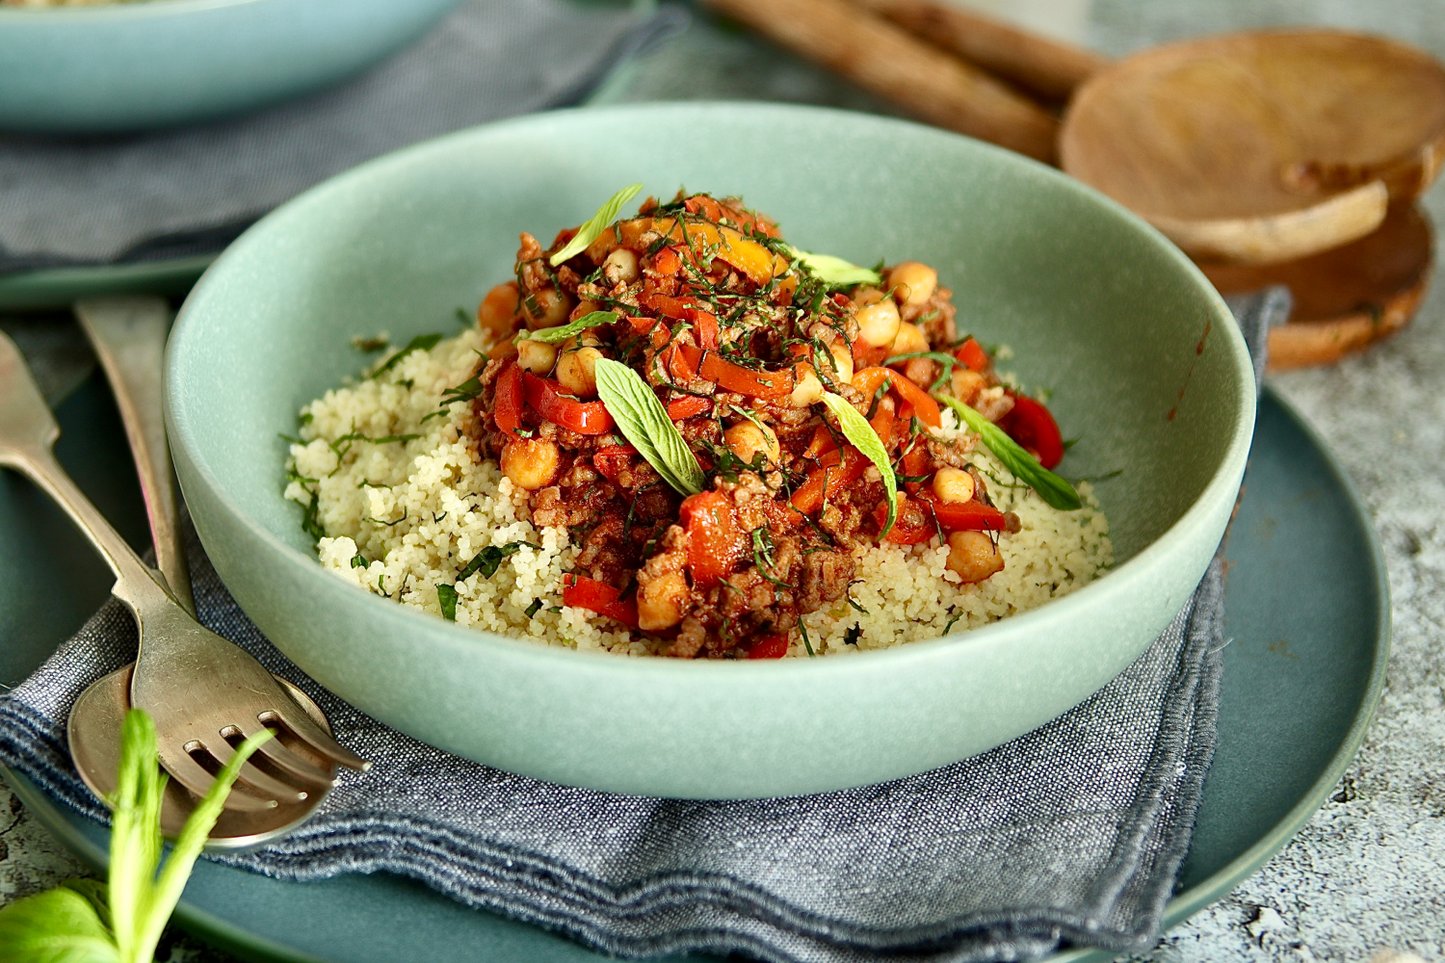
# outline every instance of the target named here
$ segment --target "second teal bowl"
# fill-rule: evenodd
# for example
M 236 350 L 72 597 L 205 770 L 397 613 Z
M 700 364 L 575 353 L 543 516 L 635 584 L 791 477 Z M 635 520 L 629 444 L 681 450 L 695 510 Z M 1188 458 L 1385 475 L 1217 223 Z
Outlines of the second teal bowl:
M 931 769 L 999 745 L 1059 715 L 1104 685 L 1142 652 L 1187 601 L 1215 551 L 1239 489 L 1254 420 L 1254 383 L 1249 355 L 1226 306 L 1190 262 L 1162 236 L 1111 201 L 1050 169 L 972 140 L 900 121 L 803 107 L 747 104 L 641 105 L 538 115 L 463 132 L 371 162 L 310 191 L 258 222 L 215 263 L 185 302 L 168 352 L 168 418 L 177 469 L 201 538 L 221 578 L 262 632 L 317 681 L 382 722 L 438 747 L 499 768 L 569 785 L 656 796 L 726 798 L 790 795 L 862 785 Z M 641 660 L 551 648 L 468 630 L 394 605 L 323 572 L 300 525 L 300 507 L 282 499 L 285 442 L 301 407 L 359 368 L 351 337 L 386 330 L 396 343 L 444 327 L 510 273 L 519 231 L 546 236 L 588 218 L 601 200 L 636 180 L 661 197 L 686 188 L 735 195 L 777 219 L 790 243 L 866 263 L 918 259 L 937 266 L 968 331 L 1015 349 L 1013 367 L 1028 386 L 1047 386 L 1065 437 L 1080 439 L 1059 470 L 1068 477 L 1101 476 L 1096 489 L 1110 518 L 1118 565 L 1095 583 L 1025 614 L 970 632 L 857 655 L 778 662 Z
M 115 133 L 207 120 L 248 110 L 306 93 L 351 76 L 419 38 L 461 0 L 150 0 L 139 2 L 48 8 L 0 8 L 0 129 L 65 134 Z

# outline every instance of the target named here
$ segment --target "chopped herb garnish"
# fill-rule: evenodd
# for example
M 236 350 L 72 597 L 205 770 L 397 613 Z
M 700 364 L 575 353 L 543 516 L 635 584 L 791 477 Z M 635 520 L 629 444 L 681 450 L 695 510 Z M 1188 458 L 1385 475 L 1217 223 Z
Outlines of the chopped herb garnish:
M 963 616 L 963 612 L 958 612 L 951 617 L 946 624 L 944 629 L 942 635 L 947 635 L 955 623 Z M 951 605 L 948 610 L 952 614 L 955 607 Z
M 599 208 L 595 215 L 579 228 L 577 233 L 564 247 L 549 258 L 549 263 L 554 267 L 560 266 L 567 260 L 585 249 L 610 226 L 617 217 L 623 205 L 639 193 L 643 185 L 639 183 L 623 188 L 615 194 Z
M 442 617 L 449 621 L 456 622 L 456 609 L 458 598 L 458 593 L 453 585 L 438 584 L 435 586 Z
M 370 378 L 374 379 L 394 368 L 404 357 L 418 350 L 428 351 L 435 347 L 442 339 L 442 334 L 438 333 L 416 336 L 403 348 L 390 357 L 379 367 L 371 373 Z
M 844 645 L 852 645 L 856 647 L 860 638 L 862 633 L 860 624 L 856 623 L 845 632 L 844 641 Z
M 444 406 L 457 401 L 472 401 L 481 393 L 481 386 L 479 376 L 475 375 L 459 385 L 446 389 L 440 402 Z
M 798 626 L 807 652 L 810 657 L 814 657 L 815 653 L 811 645 L 810 639 L 805 625 L 800 619 Z
M 869 611 L 854 599 L 851 594 L 851 585 L 861 583 L 865 580 L 859 579 L 855 579 L 850 581 L 845 594 L 846 600 L 850 607 L 862 614 L 870 614 Z
M 319 490 L 312 490 L 310 502 L 306 507 L 303 516 L 302 525 L 303 531 L 315 541 L 326 536 L 326 532 L 320 524 L 318 519 L 319 507 Z
M 946 404 L 970 430 L 980 435 L 984 444 L 1004 466 L 1022 482 L 1035 490 L 1045 502 L 1056 509 L 1068 511 L 1081 509 L 1082 503 L 1076 491 L 1066 480 L 1041 466 L 1037 460 L 1020 446 L 1001 429 L 971 407 L 955 398 L 942 394 L 934 396 Z
M 495 574 L 504 559 L 517 553 L 523 546 L 540 550 L 540 546 L 524 541 L 515 541 L 499 546 L 490 546 L 477 553 L 459 572 L 456 579 L 457 582 L 465 581 L 473 575 L 480 573 L 484 579 L 489 579 Z
M 356 336 L 351 339 L 351 344 L 354 349 L 369 353 L 373 353 L 382 350 L 387 347 L 390 342 L 388 337 L 384 335 L 371 337 Z
M 538 611 L 542 608 L 543 604 L 541 599 L 535 598 L 525 611 L 525 616 L 530 619 L 536 615 Z
M 760 574 L 770 582 L 791 592 L 793 587 L 769 573 L 768 569 L 773 566 L 772 555 L 773 546 L 770 533 L 764 526 L 751 531 L 754 562 Z
M 359 553 L 354 555 L 350 562 L 350 567 L 354 569 L 359 568 L 363 568 L 364 569 L 369 567 L 369 561 L 361 554 Z

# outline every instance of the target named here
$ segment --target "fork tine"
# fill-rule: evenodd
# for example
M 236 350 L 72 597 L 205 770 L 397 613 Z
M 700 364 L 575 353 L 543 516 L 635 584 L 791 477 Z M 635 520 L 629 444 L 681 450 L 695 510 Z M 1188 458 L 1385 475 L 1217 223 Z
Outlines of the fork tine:
M 316 765 L 288 747 L 278 739 L 272 739 L 259 746 L 255 752 L 255 756 L 263 758 L 274 766 L 299 780 L 320 786 L 334 786 L 336 782 L 334 774 Z M 250 731 L 242 731 L 239 727 L 233 730 L 245 739 L 263 727 L 259 725 Z
M 175 754 L 162 748 L 160 753 L 162 765 L 173 778 L 197 797 L 203 797 L 215 782 L 215 776 L 197 762 L 185 751 Z M 274 808 L 277 804 L 274 799 L 260 799 L 246 793 L 232 791 L 225 801 L 225 808 L 238 811 L 256 812 Z
M 371 763 L 339 743 L 305 714 L 289 697 L 282 703 L 278 703 L 279 708 L 261 714 L 257 717 L 263 724 L 273 722 L 283 725 L 296 736 L 320 754 L 354 770 L 365 771 L 371 767 Z
M 308 797 L 308 793 L 268 774 L 255 766 L 249 760 L 241 765 L 237 782 L 245 784 L 282 804 L 294 804 L 302 802 Z M 235 749 L 222 739 L 216 746 L 206 746 L 207 750 L 224 766 L 229 763 L 235 754 Z

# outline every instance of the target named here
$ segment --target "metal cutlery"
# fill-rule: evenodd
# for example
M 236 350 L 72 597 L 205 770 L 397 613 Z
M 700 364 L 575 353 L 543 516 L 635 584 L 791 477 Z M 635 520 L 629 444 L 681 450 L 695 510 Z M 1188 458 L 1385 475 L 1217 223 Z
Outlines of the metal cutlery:
M 298 706 L 285 687 L 248 654 L 201 625 L 167 591 L 164 580 L 143 563 L 74 484 L 51 452 L 59 430 L 14 344 L 0 334 L 0 463 L 18 470 L 61 505 L 103 555 L 118 578 L 112 593 L 130 608 L 137 622 L 141 639 L 140 654 L 131 684 L 131 703 L 149 712 L 157 722 L 161 763 L 179 784 L 199 796 L 207 790 L 217 769 L 229 759 L 237 743 L 264 725 L 282 731 L 288 737 L 268 743 L 245 767 L 226 808 L 251 813 L 300 804 L 332 783 L 332 776 L 316 757 L 364 770 L 368 763 L 341 745 Z M 311 750 L 306 756 L 295 750 L 303 744 Z

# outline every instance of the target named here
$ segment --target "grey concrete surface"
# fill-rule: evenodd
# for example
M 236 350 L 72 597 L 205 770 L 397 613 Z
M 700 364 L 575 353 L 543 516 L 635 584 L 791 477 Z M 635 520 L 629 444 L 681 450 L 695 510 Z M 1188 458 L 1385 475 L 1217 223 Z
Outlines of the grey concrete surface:
M 1271 383 L 1298 407 L 1334 448 L 1358 485 L 1381 533 L 1393 594 L 1394 646 L 1383 703 L 1365 745 L 1329 802 L 1285 849 L 1226 898 L 1165 935 L 1155 950 L 1136 959 L 1153 963 L 1209 961 L 1361 961 L 1407 952 L 1428 961 L 1445 961 L 1445 621 L 1445 289 L 1436 287 L 1411 326 L 1387 343 L 1335 366 L 1271 377 Z M 1293 24 L 1328 24 L 1396 36 L 1445 57 L 1445 0 L 1035 0 L 997 0 L 1003 6 L 1116 55 L 1169 39 L 1227 30 Z M 736 31 L 703 23 L 644 60 L 612 97 L 629 100 L 726 97 L 798 100 L 869 110 L 887 110 L 871 98 Z M 0 903 L 29 894 L 83 871 L 0 785 Z M 220 963 L 228 958 L 181 939 L 166 949 L 173 960 Z M 1436 187 L 1425 200 L 1435 224 L 1445 223 L 1445 188 Z

